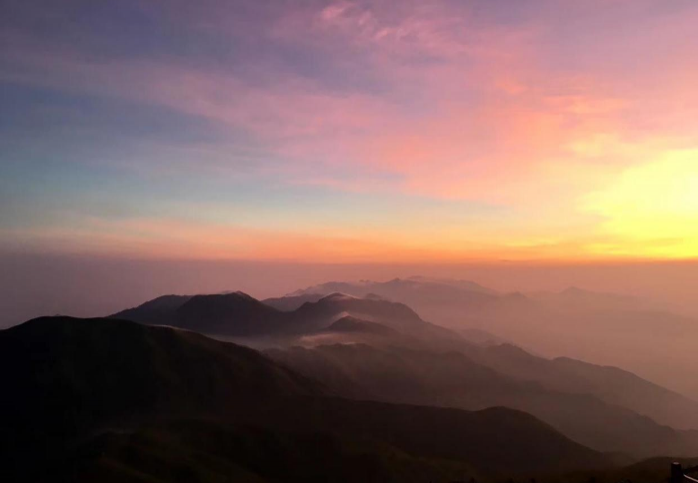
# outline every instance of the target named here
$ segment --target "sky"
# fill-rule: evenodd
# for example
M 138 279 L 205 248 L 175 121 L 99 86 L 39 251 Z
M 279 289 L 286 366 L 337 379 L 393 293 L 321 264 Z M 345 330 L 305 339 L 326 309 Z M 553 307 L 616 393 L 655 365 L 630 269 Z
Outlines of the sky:
M 462 263 L 502 261 L 576 264 L 698 259 L 698 4 L 695 0 L 266 1 L 180 0 L 60 1 L 0 0 L 0 249 L 4 254 L 179 261 L 231 260 L 294 263 Z

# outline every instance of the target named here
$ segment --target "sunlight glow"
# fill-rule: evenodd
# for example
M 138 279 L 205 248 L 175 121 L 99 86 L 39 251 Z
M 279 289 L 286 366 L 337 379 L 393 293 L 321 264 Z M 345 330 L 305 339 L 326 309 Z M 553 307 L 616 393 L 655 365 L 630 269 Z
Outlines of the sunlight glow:
M 603 230 L 619 240 L 617 246 L 611 245 L 596 247 L 600 250 L 610 250 L 617 254 L 657 257 L 681 258 L 698 256 L 698 150 L 669 151 L 656 161 L 627 169 L 616 183 L 605 190 L 589 196 L 586 205 L 587 209 L 604 217 L 606 221 L 602 225 Z

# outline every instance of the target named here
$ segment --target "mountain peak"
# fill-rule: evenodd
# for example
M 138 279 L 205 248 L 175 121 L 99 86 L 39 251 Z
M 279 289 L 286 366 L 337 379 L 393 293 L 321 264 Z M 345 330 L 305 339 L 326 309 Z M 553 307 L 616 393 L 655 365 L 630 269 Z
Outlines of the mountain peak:
M 341 292 L 334 292 L 327 295 L 320 300 L 334 301 L 338 301 L 357 300 L 360 298 L 358 297 Z

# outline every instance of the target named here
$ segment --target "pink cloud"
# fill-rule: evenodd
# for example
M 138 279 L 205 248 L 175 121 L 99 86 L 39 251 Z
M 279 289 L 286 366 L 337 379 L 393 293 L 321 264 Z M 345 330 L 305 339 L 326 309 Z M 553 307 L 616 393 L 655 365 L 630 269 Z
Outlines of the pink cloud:
M 233 130 L 241 129 L 260 140 L 280 162 L 257 167 L 261 174 L 283 174 L 292 183 L 307 182 L 354 190 L 366 186 L 436 197 L 461 198 L 526 205 L 545 203 L 545 193 L 555 193 L 570 204 L 578 193 L 590 188 L 576 182 L 580 165 L 607 176 L 609 163 L 619 170 L 633 162 L 638 150 L 628 146 L 677 142 L 697 136 L 691 121 L 697 111 L 681 105 L 694 99 L 697 68 L 688 49 L 664 59 L 660 65 L 639 65 L 627 72 L 649 74 L 645 77 L 626 74 L 626 60 L 621 57 L 629 31 L 620 31 L 618 44 L 610 43 L 611 56 L 602 53 L 588 65 L 560 67 L 552 60 L 564 54 L 548 35 L 552 24 L 531 20 L 511 26 L 480 18 L 471 11 L 440 3 L 339 2 L 320 6 L 304 6 L 284 12 L 262 26 L 261 36 L 361 62 L 383 86 L 383 90 L 334 90 L 321 80 L 287 72 L 278 82 L 251 82 L 220 66 L 198 69 L 173 61 L 94 61 L 77 54 L 13 37 L 14 45 L 5 50 L 19 68 L 4 77 L 47 84 L 66 89 L 121 97 L 162 106 L 215 121 Z M 210 14 L 196 22 L 208 29 L 224 33 L 231 15 L 222 3 L 212 2 Z M 581 18 L 590 19 L 594 8 L 566 2 L 545 12 L 546 22 L 563 15 L 570 8 Z M 676 25 L 654 27 L 660 38 L 672 37 L 671 29 L 683 31 L 698 17 L 694 10 Z M 579 39 L 570 51 L 593 50 L 605 38 Z M 567 179 L 554 167 L 562 162 L 574 166 Z M 348 170 L 354 174 L 351 180 L 343 179 Z M 604 31 L 604 36 L 614 39 L 614 32 Z M 630 8 L 616 1 L 613 8 Z M 668 85 L 660 94 L 654 88 Z

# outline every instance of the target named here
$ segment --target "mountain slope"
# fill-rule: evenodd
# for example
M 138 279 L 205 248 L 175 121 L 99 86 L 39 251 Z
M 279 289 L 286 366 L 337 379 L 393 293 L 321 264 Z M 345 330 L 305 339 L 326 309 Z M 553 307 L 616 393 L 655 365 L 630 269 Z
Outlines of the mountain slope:
M 295 296 L 289 296 L 269 298 L 262 300 L 263 303 L 282 311 L 291 312 L 296 310 L 307 302 L 314 303 L 326 296 L 328 294 L 333 292 L 331 291 L 327 293 L 319 294 L 312 293 Z
M 178 298 L 174 297 L 157 299 L 120 314 L 141 321 L 159 323 L 169 319 L 169 324 L 220 337 L 234 337 L 276 336 L 274 344 L 311 346 L 339 343 L 364 343 L 383 346 L 390 345 L 433 350 L 456 350 L 483 365 L 493 368 L 499 373 L 524 381 L 539 383 L 552 392 L 591 396 L 609 405 L 624 407 L 666 425 L 681 429 L 698 428 L 698 403 L 625 371 L 560 358 L 552 360 L 532 355 L 514 346 L 508 344 L 479 347 L 453 331 L 428 323 L 406 305 L 375 297 L 365 298 L 339 293 L 332 293 L 321 298 L 314 293 L 296 296 L 287 308 L 302 303 L 293 311 L 280 311 L 241 293 Z M 462 281 L 453 285 L 410 279 L 383 283 L 363 282 L 355 286 L 355 291 L 379 291 L 394 293 L 415 294 L 415 301 L 424 300 L 425 295 L 444 297 L 473 288 Z M 365 332 L 327 331 L 331 325 L 347 315 L 395 330 L 393 334 L 379 336 Z M 570 289 L 562 293 L 562 298 L 598 298 L 615 300 L 619 297 Z M 331 284 L 311 289 L 352 288 L 350 283 Z M 476 288 L 477 296 L 498 297 L 497 293 L 485 292 Z M 158 309 L 156 318 L 150 319 L 154 304 Z M 169 318 L 163 316 L 163 306 L 170 311 Z M 284 306 L 283 298 L 274 302 Z M 550 322 L 553 332 L 556 324 Z M 526 331 L 525 323 L 520 330 Z
M 36 319 L 0 332 L 0 378 L 3 382 L 2 438 L 0 452 L 7 457 L 14 455 L 19 469 L 23 457 L 31 454 L 26 448 L 51 454 L 65 442 L 107 426 L 136 424 L 149 415 L 179 414 L 216 412 L 233 404 L 241 404 L 267 397 L 296 397 L 320 394 L 319 386 L 309 380 L 275 364 L 251 349 L 215 341 L 196 333 L 162 327 L 150 327 L 127 321 L 104 319 L 77 319 L 65 317 Z
M 568 358 L 558 358 L 550 360 L 534 356 L 520 348 L 509 344 L 504 344 L 477 351 L 470 351 L 470 355 L 480 362 L 502 373 L 527 381 L 534 381 L 550 389 L 577 394 L 591 394 L 608 403 L 626 407 L 640 414 L 648 416 L 660 423 L 681 429 L 698 428 L 698 403 L 682 395 L 645 380 L 630 372 L 614 367 L 596 365 Z
M 367 321 L 377 323 L 396 330 L 403 334 L 420 339 L 424 344 L 450 345 L 455 342 L 466 344 L 465 340 L 453 332 L 425 321 L 413 310 L 405 304 L 374 298 L 361 298 L 339 293 L 332 293 L 313 303 L 308 301 L 290 315 L 296 320 L 296 325 L 307 330 L 316 330 L 326 328 L 338 319 L 348 315 Z
M 480 332 L 477 339 L 494 340 L 499 338 L 488 333 L 488 327 L 483 324 L 476 326 L 466 324 L 474 314 L 497 312 L 501 310 L 516 310 L 520 307 L 527 307 L 532 302 L 520 294 L 502 294 L 473 282 L 435 279 L 423 277 L 410 277 L 403 279 L 398 278 L 384 282 L 365 280 L 354 282 L 329 282 L 313 286 L 288 294 L 287 297 L 292 300 L 336 292 L 340 292 L 359 297 L 364 297 L 373 294 L 392 301 L 407 304 L 427 320 L 437 323 L 442 326 L 456 329 L 475 328 Z
M 163 310 L 154 311 L 152 307 L 158 300 L 147 302 L 141 306 L 114 314 L 112 318 L 122 318 L 148 324 L 164 324 L 187 329 L 218 337 L 254 337 L 269 336 L 286 337 L 313 334 L 325 330 L 338 320 L 348 316 L 382 325 L 412 338 L 413 343 L 429 344 L 453 348 L 455 344 L 466 344 L 465 339 L 453 332 L 425 321 L 409 307 L 403 304 L 377 298 L 361 298 L 339 293 L 332 293 L 313 301 L 305 301 L 293 311 L 282 311 L 261 302 L 241 292 L 227 294 L 192 296 L 179 305 L 171 304 Z M 284 303 L 276 303 L 283 308 Z
M 233 293 L 187 296 L 168 295 L 149 301 L 137 307 L 119 312 L 109 317 L 149 324 L 170 325 L 212 335 L 235 336 L 264 335 L 284 330 L 284 314 L 242 292 L 231 292 Z
M 360 438 L 341 437 L 329 432 L 300 432 L 272 430 L 265 428 L 197 421 L 185 420 L 143 427 L 133 434 L 106 434 L 87 443 L 70 462 L 57 472 L 66 480 L 72 482 L 141 482 L 145 480 L 170 481 L 225 482 L 231 481 L 244 483 L 329 481 L 336 482 L 401 482 L 454 481 L 464 475 L 481 479 L 481 475 L 464 463 L 416 457 L 387 444 Z
M 172 314 L 184 304 L 190 300 L 193 296 L 185 295 L 164 295 L 144 303 L 137 307 L 125 310 L 113 315 L 112 317 L 127 320 L 131 320 L 137 322 L 166 325 L 171 322 Z
M 374 322 L 370 322 L 351 316 L 346 316 L 338 320 L 328 327 L 325 331 L 333 333 L 352 333 L 367 334 L 389 336 L 395 335 L 397 331 L 391 328 Z
M 693 454 L 698 451 L 698 434 L 676 431 L 619 406 L 606 403 L 588 394 L 555 391 L 536 383 L 523 381 L 508 377 L 457 352 L 443 353 L 394 347 L 390 348 L 378 348 L 365 345 L 333 345 L 307 349 L 271 350 L 267 352 L 271 357 L 296 370 L 322 382 L 338 393 L 348 397 L 381 401 L 474 409 L 496 406 L 506 406 L 526 411 L 547 422 L 576 441 L 604 451 L 627 452 L 641 457 L 664 454 Z
M 475 330 L 495 333 L 556 361 L 545 359 L 507 361 L 508 355 L 501 353 L 502 361 L 498 361 L 496 355 L 488 355 L 485 361 L 469 350 L 469 356 L 504 373 L 541 383 L 554 390 L 591 394 L 610 404 L 620 404 L 665 424 L 682 429 L 698 429 L 698 402 L 648 381 L 661 381 L 663 386 L 686 389 L 682 393 L 692 396 L 698 394 L 695 377 L 686 368 L 695 367 L 698 360 L 691 344 L 698 338 L 698 325 L 692 320 L 652 309 L 651 305 L 627 296 L 589 291 L 573 287 L 558 293 L 524 295 L 520 294 L 502 294 L 489 290 L 483 291 L 477 284 L 412 277 L 384 282 L 330 282 L 295 292 L 291 296 L 298 297 L 340 289 L 357 296 L 372 292 L 398 302 L 406 303 L 427 320 L 446 326 L 456 331 Z M 582 372 L 580 364 L 563 366 L 560 357 L 594 362 L 599 360 L 603 365 L 586 365 Z M 609 364 L 633 371 L 641 377 L 629 377 L 626 371 L 608 369 Z M 468 337 L 466 332 L 461 332 L 467 339 L 483 341 L 491 340 L 498 341 L 497 337 Z M 530 365 L 532 369 L 523 374 L 522 370 Z
M 177 326 L 207 334 L 238 336 L 263 335 L 285 330 L 283 314 L 275 309 L 264 304 L 243 292 L 234 292 L 234 293 L 211 295 L 197 295 L 177 309 L 176 316 Z
M 191 470 L 179 479 L 208 469 L 206 462 L 221 461 L 252 481 L 261 476 L 251 461 L 257 449 L 244 456 L 215 453 L 224 450 L 207 440 L 219 428 L 229 427 L 220 438 L 239 443 L 240 425 L 259 428 L 271 437 L 301 442 L 304 434 L 332 434 L 339 444 L 370 448 L 367 458 L 383 461 L 379 447 L 408 454 L 405 465 L 450 466 L 472 468 L 480 474 L 495 474 L 500 469 L 511 475 L 527 471 L 560 471 L 609 464 L 604 456 L 572 441 L 528 414 L 503 408 L 478 412 L 333 399 L 316 383 L 250 349 L 210 339 L 199 334 L 167 327 L 154 327 L 113 319 L 79 319 L 57 317 L 34 320 L 0 333 L 0 371 L 6 395 L 1 413 L 0 462 L 6 481 L 40 481 L 42 475 L 55 482 L 53 475 L 99 460 L 100 452 L 80 456 L 80 448 L 92 448 L 100 434 L 131 435 L 148 434 L 153 425 L 164 424 L 163 441 L 141 441 L 146 446 L 117 445 L 116 454 L 105 450 L 110 462 L 134 477 L 133 481 L 182 481 L 173 477 L 158 479 L 179 467 Z M 334 451 L 339 469 L 319 467 L 316 477 L 326 482 L 331 476 L 323 471 L 349 472 L 355 463 Z M 266 461 L 297 465 L 292 445 L 281 445 Z M 186 419 L 205 427 L 190 431 L 171 422 Z M 179 453 L 167 454 L 173 443 L 193 459 L 178 460 Z M 135 467 L 139 454 L 149 461 L 146 473 Z M 266 436 L 249 444 L 269 449 Z M 430 481 L 437 472 L 428 471 L 420 481 Z M 309 468 L 295 468 L 300 479 Z

